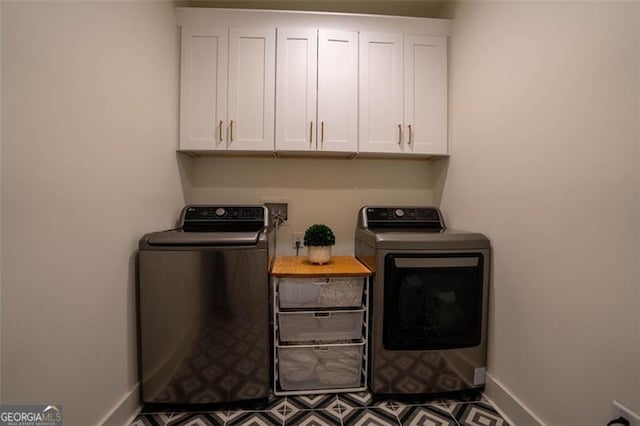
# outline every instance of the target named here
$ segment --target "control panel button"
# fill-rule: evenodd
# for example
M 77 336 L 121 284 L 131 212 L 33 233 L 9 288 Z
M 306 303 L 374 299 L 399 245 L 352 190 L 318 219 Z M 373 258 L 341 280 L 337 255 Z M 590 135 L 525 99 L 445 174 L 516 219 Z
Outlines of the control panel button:
M 404 210 L 400 209 L 396 209 L 395 212 L 394 211 L 396 217 L 400 218 L 404 217 L 405 213 Z
M 223 208 L 217 208 L 215 212 L 216 216 L 221 217 L 225 216 L 226 212 L 227 211 Z

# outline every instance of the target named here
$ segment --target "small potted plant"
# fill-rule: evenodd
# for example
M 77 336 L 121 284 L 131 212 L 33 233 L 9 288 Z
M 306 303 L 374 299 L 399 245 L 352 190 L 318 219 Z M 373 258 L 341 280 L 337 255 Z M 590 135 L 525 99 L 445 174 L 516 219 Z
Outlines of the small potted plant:
M 321 264 L 328 263 L 331 258 L 331 248 L 335 243 L 335 236 L 332 230 L 328 226 L 321 224 L 314 224 L 307 229 L 304 235 L 304 243 L 308 248 L 308 260 L 312 263 Z

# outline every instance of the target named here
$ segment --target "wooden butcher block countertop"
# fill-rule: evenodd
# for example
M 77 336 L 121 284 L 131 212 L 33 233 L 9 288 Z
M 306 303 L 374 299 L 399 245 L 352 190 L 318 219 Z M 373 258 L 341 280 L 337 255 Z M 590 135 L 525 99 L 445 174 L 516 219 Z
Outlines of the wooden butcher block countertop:
M 372 274 L 370 270 L 362 264 L 353 256 L 332 256 L 330 263 L 321 265 L 313 264 L 308 261 L 306 256 L 278 256 L 275 261 L 271 273 L 272 276 L 277 277 L 302 278 L 307 277 L 344 277 L 369 276 Z

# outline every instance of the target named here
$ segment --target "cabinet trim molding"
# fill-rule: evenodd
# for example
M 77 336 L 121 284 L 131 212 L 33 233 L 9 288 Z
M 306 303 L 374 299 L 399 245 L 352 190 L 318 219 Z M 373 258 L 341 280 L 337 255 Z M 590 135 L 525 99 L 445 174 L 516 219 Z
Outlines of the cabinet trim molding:
M 346 31 L 371 31 L 400 32 L 410 34 L 418 34 L 436 36 L 449 36 L 452 20 L 444 19 L 364 14 L 300 11 L 234 9 L 222 8 L 206 8 L 180 7 L 176 9 L 177 25 L 221 26 L 282 27 L 305 28 L 323 28 Z

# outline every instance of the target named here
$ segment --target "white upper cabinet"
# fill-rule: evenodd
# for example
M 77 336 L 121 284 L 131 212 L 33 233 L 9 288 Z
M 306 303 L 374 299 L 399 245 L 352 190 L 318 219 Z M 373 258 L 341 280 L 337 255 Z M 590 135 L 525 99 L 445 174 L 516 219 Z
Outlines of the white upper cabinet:
M 365 153 L 395 153 L 429 155 L 447 155 L 447 58 L 445 37 L 417 36 L 397 34 L 385 34 L 363 33 L 360 37 L 360 136 L 359 151 Z
M 230 30 L 229 49 L 228 110 L 229 129 L 228 150 L 267 151 L 274 151 L 274 111 L 275 57 L 275 30 L 232 29 Z
M 387 153 L 399 153 L 404 152 L 402 140 L 403 116 L 403 43 L 402 34 L 388 34 L 360 33 L 360 136 L 359 151 L 364 152 Z
M 277 46 L 276 151 L 299 151 L 357 152 L 357 104 L 358 37 L 356 32 L 300 29 L 278 29 Z
M 404 120 L 406 133 L 404 141 L 406 142 L 405 150 L 411 153 L 422 154 L 447 154 L 447 57 L 446 38 L 425 36 L 405 35 L 404 42 Z
M 276 137 L 276 150 L 293 151 L 316 151 L 316 131 L 317 120 L 316 113 L 317 79 L 317 29 L 277 29 L 277 50 Z
M 274 151 L 275 35 L 275 30 L 240 29 L 223 27 L 182 26 L 180 125 L 180 150 L 223 150 Z
M 318 73 L 318 107 L 319 139 L 318 150 L 337 152 L 356 152 L 358 140 L 358 34 L 355 32 L 319 30 Z
M 176 8 L 176 14 L 182 33 L 180 89 L 180 150 L 195 153 L 251 153 L 333 155 L 355 156 L 424 157 L 447 154 L 447 42 L 451 21 L 438 19 L 293 11 L 269 11 L 203 8 Z
M 208 27 L 182 27 L 180 115 L 180 149 L 207 150 L 227 149 L 224 140 L 224 130 L 227 114 L 227 68 L 228 46 L 228 28 Z

